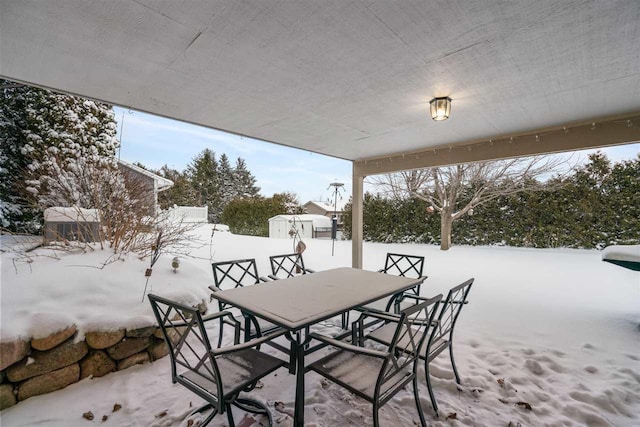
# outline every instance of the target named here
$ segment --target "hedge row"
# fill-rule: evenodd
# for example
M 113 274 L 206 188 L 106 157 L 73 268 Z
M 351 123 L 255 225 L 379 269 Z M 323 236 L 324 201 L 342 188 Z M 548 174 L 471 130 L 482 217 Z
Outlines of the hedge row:
M 501 197 L 474 209 L 473 215 L 467 215 L 453 223 L 452 244 L 485 245 L 500 245 L 543 248 L 554 247 L 587 248 L 601 248 L 613 244 L 640 244 L 640 154 L 636 159 L 620 162 L 612 165 L 603 154 L 598 153 L 589 157 L 589 162 L 579 168 L 570 177 L 550 179 L 547 183 L 548 188 L 554 188 L 561 184 L 560 189 Z M 427 203 L 419 199 L 400 200 L 384 198 L 380 195 L 366 194 L 364 201 L 364 238 L 368 241 L 405 243 L 409 242 L 440 243 L 440 219 L 438 213 L 429 213 Z M 351 204 L 348 203 L 345 214 L 345 236 L 349 237 L 351 230 Z

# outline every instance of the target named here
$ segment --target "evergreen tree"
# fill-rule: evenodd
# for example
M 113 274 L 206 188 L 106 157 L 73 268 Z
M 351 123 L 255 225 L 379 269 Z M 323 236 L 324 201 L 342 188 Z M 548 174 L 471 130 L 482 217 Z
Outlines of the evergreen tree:
M 55 205 L 93 208 L 92 195 L 87 194 L 90 181 L 82 182 L 83 169 L 91 169 L 94 173 L 104 168 L 108 177 L 115 169 L 115 155 L 118 145 L 114 115 L 111 106 L 102 103 L 9 82 L 3 80 L 0 84 L 4 87 L 0 104 L 0 139 L 2 143 L 1 170 L 12 183 L 2 185 L 2 206 L 9 206 L 2 209 L 3 223 L 14 229 L 24 228 L 32 215 L 28 208 L 29 202 L 36 203 L 38 210 Z
M 220 208 L 221 212 L 227 204 L 232 200 L 237 197 L 237 194 L 234 187 L 234 172 L 227 156 L 223 153 L 220 157 L 218 166 L 219 186 L 220 200 L 221 204 Z
M 236 165 L 234 171 L 234 192 L 236 197 L 245 198 L 258 196 L 260 188 L 256 186 L 256 179 L 247 168 L 245 161 L 241 158 L 237 158 Z
M 170 208 L 175 205 L 182 206 L 191 206 L 198 205 L 192 185 L 186 173 L 177 170 L 164 165 L 160 170 L 156 171 L 157 174 L 174 182 L 174 185 L 170 188 L 158 194 L 158 202 L 161 208 L 166 209 Z
M 159 203 L 164 209 L 174 205 L 189 206 L 207 206 L 209 213 L 209 221 L 218 222 L 224 209 L 232 200 L 248 197 L 258 197 L 259 187 L 255 186 L 256 179 L 247 168 L 243 159 L 238 158 L 235 168 L 231 166 L 228 156 L 223 153 L 218 160 L 215 153 L 209 149 L 205 149 L 195 157 L 184 172 L 180 172 L 165 165 L 156 173 L 174 182 L 174 187 L 159 194 Z
M 19 232 L 33 232 L 39 228 L 38 211 L 35 207 L 31 206 L 26 196 L 24 182 L 22 178 L 28 164 L 28 157 L 22 153 L 22 149 L 26 144 L 26 136 L 23 131 L 27 128 L 27 106 L 35 103 L 37 93 L 27 86 L 19 85 L 9 81 L 0 79 L 0 87 L 2 91 L 0 99 L 0 226 Z
M 609 210 L 612 214 L 611 218 L 615 232 L 610 237 L 610 242 L 622 244 L 637 244 L 640 240 L 640 153 L 633 159 L 615 164 L 611 170 L 609 177 L 603 188 L 609 196 L 608 199 Z
M 194 193 L 194 200 L 197 206 L 208 206 L 209 222 L 217 222 L 221 213 L 221 195 L 219 189 L 218 163 L 214 152 L 208 149 L 205 149 L 193 159 L 187 169 L 187 173 Z

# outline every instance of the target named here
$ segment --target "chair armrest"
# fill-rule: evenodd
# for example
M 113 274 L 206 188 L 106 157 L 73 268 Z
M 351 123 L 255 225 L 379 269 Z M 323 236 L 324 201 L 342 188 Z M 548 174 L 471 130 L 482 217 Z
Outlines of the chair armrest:
M 352 308 L 353 311 L 357 311 L 361 313 L 367 313 L 369 312 L 374 313 L 389 314 L 389 312 L 375 308 L 366 306 L 360 306 Z
M 205 322 L 226 316 L 230 318 L 232 322 L 239 324 L 230 312 L 226 311 L 222 311 L 215 313 L 202 317 L 203 322 Z M 189 326 L 191 323 L 183 322 L 175 322 L 170 325 L 165 327 L 169 328 L 184 327 Z
M 387 358 L 389 355 L 389 353 L 372 349 L 357 346 L 341 341 L 315 333 L 311 333 L 310 336 L 315 339 L 322 342 L 344 350 L 364 355 L 380 358 Z
M 286 333 L 285 329 L 280 331 L 277 331 L 261 337 L 253 339 L 249 341 L 242 343 L 234 345 L 212 350 L 211 353 L 215 356 L 226 354 L 239 351 L 245 349 L 255 347 L 263 343 L 274 339 L 285 334 Z
M 382 320 L 398 322 L 401 316 L 390 313 L 373 309 L 369 310 L 365 310 L 361 311 L 361 317 L 373 317 Z
M 401 302 L 406 299 L 412 299 L 417 303 L 415 304 L 429 300 L 429 298 L 423 297 L 418 295 L 408 294 L 404 294 L 399 297 L 399 302 Z

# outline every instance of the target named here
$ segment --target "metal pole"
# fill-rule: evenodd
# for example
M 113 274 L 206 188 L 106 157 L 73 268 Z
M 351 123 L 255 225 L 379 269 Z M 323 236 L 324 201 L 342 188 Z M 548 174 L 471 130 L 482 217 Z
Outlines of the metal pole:
M 335 187 L 334 198 L 334 212 L 332 220 L 332 229 L 333 229 L 334 225 L 333 226 L 333 221 L 336 221 L 336 223 L 335 228 L 336 226 L 335 236 L 332 236 L 332 256 L 334 256 L 335 238 L 336 237 L 337 237 L 337 197 L 338 187 Z M 333 230 L 332 230 L 332 234 L 333 234 Z
M 337 237 L 337 199 L 338 193 L 340 188 L 345 185 L 342 183 L 335 182 L 330 184 L 329 188 L 334 187 L 334 212 L 332 220 L 332 256 L 334 256 L 335 241 Z
M 123 109 L 121 118 L 120 137 L 118 148 L 118 160 L 120 160 L 120 156 L 123 138 L 124 121 L 125 115 L 125 109 L 124 111 Z M 130 116 L 134 112 L 130 110 L 126 110 Z

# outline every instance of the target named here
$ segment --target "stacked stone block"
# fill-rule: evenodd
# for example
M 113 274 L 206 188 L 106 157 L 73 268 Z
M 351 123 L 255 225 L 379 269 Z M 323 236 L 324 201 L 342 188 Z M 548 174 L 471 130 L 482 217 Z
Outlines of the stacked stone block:
M 30 397 L 58 390 L 87 377 L 100 377 L 117 370 L 122 370 L 138 364 L 154 361 L 167 355 L 168 349 L 160 329 L 152 326 L 135 329 L 121 329 L 113 331 L 97 331 L 87 332 L 83 340 L 78 340 L 76 324 L 43 338 L 29 340 L 19 339 L 0 343 L 0 411 Z

